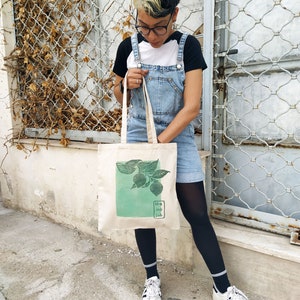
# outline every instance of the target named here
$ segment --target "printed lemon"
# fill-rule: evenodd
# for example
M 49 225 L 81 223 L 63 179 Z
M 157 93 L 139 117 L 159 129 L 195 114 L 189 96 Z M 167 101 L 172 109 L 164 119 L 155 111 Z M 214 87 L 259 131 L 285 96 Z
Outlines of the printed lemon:
M 163 189 L 163 185 L 158 181 L 153 182 L 150 186 L 150 190 L 156 197 L 157 195 L 158 197 L 159 193 L 160 195 Z
M 140 173 L 139 173 L 135 175 L 134 174 L 133 181 L 137 188 L 138 187 L 142 187 L 146 182 L 146 176 L 144 174 Z

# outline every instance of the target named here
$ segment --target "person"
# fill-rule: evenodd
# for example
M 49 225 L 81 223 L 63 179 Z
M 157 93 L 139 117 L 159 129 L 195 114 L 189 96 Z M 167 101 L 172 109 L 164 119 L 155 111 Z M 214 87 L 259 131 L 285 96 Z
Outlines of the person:
M 213 300 L 232 299 L 248 299 L 242 292 L 230 284 L 220 248 L 213 228 L 209 219 L 203 183 L 204 175 L 201 166 L 201 162 L 194 139 L 194 129 L 191 123 L 199 113 L 202 88 L 202 72 L 207 67 L 201 51 L 201 46 L 195 37 L 175 30 L 173 25 L 176 21 L 179 10 L 178 5 L 180 0 L 133 0 L 134 7 L 137 11 L 136 24 L 137 33 L 121 42 L 118 48 L 113 69 L 115 76 L 114 94 L 117 100 L 122 103 L 123 93 L 130 93 L 130 102 L 127 138 L 128 142 L 147 142 L 144 101 L 142 90 L 142 79 L 145 78 L 154 116 L 155 126 L 159 143 L 165 143 L 176 142 L 178 151 L 176 189 L 178 200 L 184 216 L 190 224 L 194 241 L 210 272 L 213 280 Z M 137 244 L 146 272 L 145 286 L 142 299 L 147 300 L 161 300 L 160 280 L 157 267 L 156 246 L 156 234 L 155 229 L 148 229 L 135 229 L 135 235 Z M 124 90 L 124 79 L 127 72 L 127 90 Z

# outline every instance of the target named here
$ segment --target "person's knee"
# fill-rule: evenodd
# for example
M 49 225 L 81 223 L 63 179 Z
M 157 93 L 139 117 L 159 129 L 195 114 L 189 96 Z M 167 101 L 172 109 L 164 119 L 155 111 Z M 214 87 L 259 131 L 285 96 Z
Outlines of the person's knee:
M 198 213 L 192 213 L 188 215 L 190 216 L 186 216 L 187 221 L 189 222 L 192 227 L 194 226 L 198 226 L 205 225 L 210 222 L 209 217 L 207 212 L 202 212 Z

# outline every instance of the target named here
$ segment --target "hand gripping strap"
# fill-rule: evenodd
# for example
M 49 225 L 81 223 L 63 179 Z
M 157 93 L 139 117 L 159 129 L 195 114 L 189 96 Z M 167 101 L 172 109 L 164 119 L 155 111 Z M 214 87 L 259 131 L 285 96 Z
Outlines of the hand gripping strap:
M 144 77 L 143 78 L 142 86 L 146 110 L 147 135 L 148 139 L 148 143 L 158 144 L 157 143 L 157 137 L 155 128 L 153 115 L 152 108 L 146 84 Z M 122 117 L 121 138 L 121 143 L 126 145 L 127 139 L 127 89 L 127 72 L 123 80 L 124 90 L 122 108 Z

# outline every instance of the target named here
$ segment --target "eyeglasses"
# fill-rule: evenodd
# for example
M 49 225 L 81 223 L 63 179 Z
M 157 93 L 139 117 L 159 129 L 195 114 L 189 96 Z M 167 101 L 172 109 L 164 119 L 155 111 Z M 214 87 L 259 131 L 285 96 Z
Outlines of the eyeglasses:
M 171 14 L 168 22 L 167 25 L 163 26 L 150 27 L 137 25 L 135 26 L 136 30 L 144 36 L 148 36 L 152 30 L 157 36 L 162 36 L 166 34 L 167 32 L 168 27 L 172 17 L 172 14 Z M 137 22 L 137 16 L 136 18 L 136 24 Z

